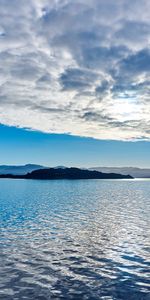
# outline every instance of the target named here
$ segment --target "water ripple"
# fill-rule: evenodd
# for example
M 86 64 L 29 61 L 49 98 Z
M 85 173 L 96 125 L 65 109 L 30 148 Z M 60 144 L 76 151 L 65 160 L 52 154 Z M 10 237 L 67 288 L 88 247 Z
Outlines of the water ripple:
M 0 299 L 4 300 L 37 299 L 41 300 L 56 299 L 84 299 L 94 300 L 98 299 L 111 300 L 150 300 L 150 263 L 149 256 L 150 244 L 149 225 L 150 203 L 149 199 L 150 191 L 149 181 L 101 181 L 97 180 L 65 181 L 46 181 L 0 180 Z

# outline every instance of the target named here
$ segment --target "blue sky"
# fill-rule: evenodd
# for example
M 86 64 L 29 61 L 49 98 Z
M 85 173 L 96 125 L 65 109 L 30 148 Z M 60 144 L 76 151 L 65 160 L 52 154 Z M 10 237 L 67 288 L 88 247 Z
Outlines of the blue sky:
M 111 141 L 98 140 L 90 138 L 85 138 L 66 135 L 53 134 L 49 134 L 10 127 L 0 125 L 0 164 L 15 164 L 36 163 L 48 166 L 64 165 L 69 166 L 91 167 L 94 166 L 129 166 L 150 167 L 150 142 L 133 142 Z
M 144 0 L 45 0 L 0 0 L 0 123 L 10 128 L 5 127 L 9 138 L 0 137 L 1 141 L 1 160 L 10 163 L 25 161 L 38 161 L 42 155 L 45 164 L 57 163 L 93 164 L 142 165 L 148 163 L 148 150 L 150 138 L 150 66 L 150 0 Z M 13 129 L 14 128 L 29 128 L 32 132 L 26 132 Z M 11 157 L 8 153 L 7 144 L 12 150 Z M 35 145 L 39 145 L 37 151 L 33 156 Z M 22 144 L 26 148 L 26 152 L 22 152 Z M 1 126 L 1 135 L 5 128 Z M 16 152 L 17 146 L 20 151 Z

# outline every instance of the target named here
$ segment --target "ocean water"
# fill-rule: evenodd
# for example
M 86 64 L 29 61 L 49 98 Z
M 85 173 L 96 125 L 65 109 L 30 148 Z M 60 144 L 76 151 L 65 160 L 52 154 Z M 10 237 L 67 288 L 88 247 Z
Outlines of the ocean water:
M 146 180 L 71 180 L 37 181 L 0 179 L 0 300 L 11 300 L 32 299 L 36 300 L 59 299 L 85 299 L 93 300 L 97 299 L 114 300 L 122 299 L 127 300 L 150 299 L 150 235 L 149 231 L 150 225 L 150 181 Z

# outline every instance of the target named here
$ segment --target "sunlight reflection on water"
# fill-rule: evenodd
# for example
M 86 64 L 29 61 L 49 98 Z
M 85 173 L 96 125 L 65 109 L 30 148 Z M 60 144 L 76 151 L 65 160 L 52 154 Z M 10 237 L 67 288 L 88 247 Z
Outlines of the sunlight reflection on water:
M 0 290 L 0 299 L 93 299 L 150 299 L 149 288 L 149 278 L 150 264 L 149 257 L 150 243 L 148 231 L 149 227 L 150 203 L 150 184 L 144 180 L 113 181 L 114 180 L 42 181 L 7 180 L 0 180 Z

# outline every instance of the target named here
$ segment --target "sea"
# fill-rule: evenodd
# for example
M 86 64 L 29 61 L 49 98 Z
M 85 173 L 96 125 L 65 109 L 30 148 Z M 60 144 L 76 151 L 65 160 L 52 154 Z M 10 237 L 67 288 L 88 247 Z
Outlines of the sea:
M 150 300 L 150 294 L 150 180 L 51 180 L 47 180 L 0 179 L 0 300 L 32 300 L 64 299 L 83 300 Z

